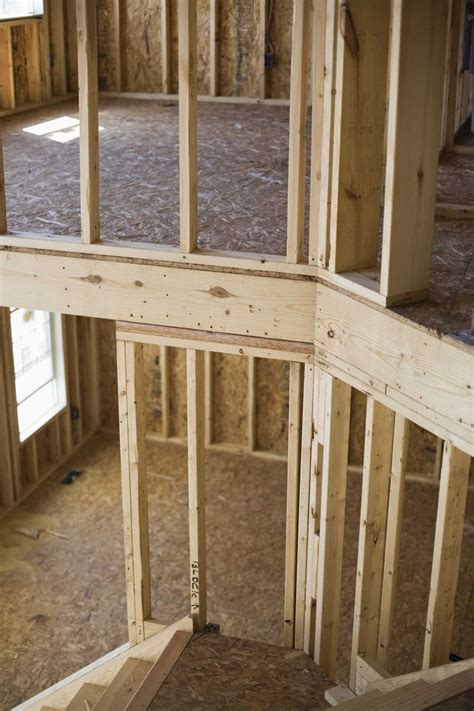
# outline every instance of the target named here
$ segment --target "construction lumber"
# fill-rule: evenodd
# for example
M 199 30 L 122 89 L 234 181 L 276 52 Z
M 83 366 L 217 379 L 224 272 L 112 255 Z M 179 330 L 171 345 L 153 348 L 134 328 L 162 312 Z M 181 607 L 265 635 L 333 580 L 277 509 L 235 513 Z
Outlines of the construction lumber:
M 218 51 L 219 43 L 218 29 L 219 25 L 219 0 L 210 0 L 209 5 L 209 94 L 212 96 L 217 96 L 218 92 L 218 59 L 219 55 Z
M 41 20 L 38 25 L 40 52 L 40 68 L 42 91 L 42 100 L 49 101 L 52 97 L 52 80 L 50 54 L 50 38 L 49 21 L 50 15 L 49 6 L 50 0 L 43 0 L 43 12 Z
M 263 100 L 267 97 L 267 80 L 266 55 L 267 48 L 268 18 L 268 0 L 259 0 L 259 15 L 258 38 L 258 97 Z
M 117 341 L 117 355 L 120 441 L 125 560 L 126 568 L 127 609 L 129 636 L 130 643 L 134 644 L 145 639 L 144 621 L 151 617 L 149 552 L 148 525 L 148 505 L 146 479 L 146 459 L 144 410 L 145 404 L 143 378 L 143 345 L 130 342 Z
M 310 365 L 304 365 L 302 417 L 301 432 L 299 490 L 297 551 L 296 566 L 295 620 L 294 645 L 296 649 L 304 649 L 305 610 L 307 581 L 308 570 L 307 565 L 308 545 L 309 535 L 311 468 L 312 445 L 313 439 L 313 408 L 314 386 L 314 367 Z
M 50 41 L 52 53 L 51 73 L 52 91 L 54 95 L 64 96 L 67 92 L 66 69 L 65 46 L 65 28 L 64 5 L 63 0 L 49 0 L 50 37 Z
M 114 0 L 113 5 L 113 11 L 111 17 L 113 36 L 113 44 L 112 48 L 114 56 L 114 70 L 115 68 L 114 85 L 116 90 L 121 92 L 122 86 L 122 45 L 123 41 L 122 36 L 122 23 L 121 0 Z
M 458 61 L 460 41 L 459 41 L 462 22 L 462 9 L 463 5 L 462 0 L 451 0 L 450 4 L 451 8 L 447 54 L 447 82 L 445 98 L 445 117 L 442 141 L 443 146 L 451 146 L 454 142 L 454 137 L 456 130 L 456 108 L 459 80 Z
M 94 711 L 118 711 L 118 709 L 126 709 L 145 678 L 153 666 L 152 662 L 146 661 L 132 657 L 128 657 L 125 661 L 118 673 L 94 707 Z
M 422 293 L 429 286 L 442 108 L 448 2 L 396 0 L 393 6 L 387 127 L 387 151 L 380 292 L 387 296 Z
M 2 131 L 0 131 L 0 233 L 4 235 L 7 231 L 7 219 L 6 196 L 6 191 L 4 170 L 3 147 L 3 140 Z
M 169 94 L 171 90 L 171 68 L 170 63 L 171 59 L 170 36 L 170 11 L 169 0 L 160 0 L 160 7 L 161 19 L 160 23 L 161 41 L 162 82 L 162 90 L 163 94 Z
M 325 268 L 329 265 L 330 247 L 329 241 L 331 218 L 331 191 L 334 139 L 334 109 L 336 90 L 336 57 L 338 30 L 338 13 L 337 2 L 326 2 L 325 26 L 324 70 L 323 85 L 323 111 L 321 161 L 321 171 L 319 191 L 319 214 L 317 255 L 315 260 L 321 268 Z M 315 227 L 313 223 L 311 229 L 314 234 Z
M 471 458 L 448 442 L 444 446 L 441 474 L 430 589 L 423 658 L 423 669 L 448 662 L 453 628 L 455 596 L 458 582 L 465 510 Z
M 7 25 L 5 26 L 0 26 L 0 109 L 10 109 L 15 107 L 15 91 L 14 82 L 13 63 L 12 46 L 11 27 Z
M 198 219 L 197 208 L 197 78 L 196 65 L 197 43 L 197 6 L 193 0 L 178 0 L 179 69 L 179 170 L 180 192 L 180 247 L 182 252 L 192 252 L 197 246 Z
M 192 637 L 192 633 L 178 630 L 174 634 L 166 647 L 156 662 L 152 666 L 139 687 L 126 706 L 124 711 L 142 711 L 147 709 L 155 697 L 170 672 Z
M 287 261 L 297 264 L 303 256 L 306 155 L 306 129 L 307 113 L 308 73 L 310 53 L 311 27 L 311 0 L 302 0 L 294 4 L 293 15 L 292 50 L 290 94 L 289 151 L 288 186 L 287 241 Z
M 450 440 L 460 449 L 473 454 L 472 428 L 474 412 L 472 402 L 473 382 L 472 355 L 468 347 L 452 339 L 440 337 L 432 331 L 414 324 L 396 314 L 332 289 L 322 284 L 317 284 L 318 317 L 315 330 L 315 356 L 321 367 L 346 380 L 359 389 L 371 394 L 381 402 L 445 440 Z M 366 372 L 370 363 L 370 374 Z
M 341 685 L 328 689 L 324 693 L 324 698 L 332 707 L 337 706 L 348 700 L 355 698 L 355 694 L 347 687 Z
M 247 391 L 248 407 L 248 416 L 247 433 L 248 447 L 250 452 L 254 452 L 257 448 L 257 362 L 255 356 L 248 356 L 248 387 Z
M 205 435 L 204 380 L 204 352 L 192 349 L 187 349 L 187 427 L 188 449 L 188 485 L 189 507 L 190 563 L 190 580 L 191 614 L 194 631 L 202 630 L 207 622 L 207 587 L 206 542 L 205 489 L 204 455 Z
M 94 685 L 94 684 L 85 683 L 75 695 L 66 707 L 65 711 L 84 711 L 88 708 L 87 703 L 90 709 L 95 706 L 104 693 L 105 689 L 103 686 Z
M 24 28 L 25 34 L 26 64 L 28 99 L 29 102 L 40 102 L 43 98 L 41 78 L 41 64 L 39 34 L 39 23 L 27 23 Z
M 0 292 L 0 306 L 10 304 L 56 312 L 83 314 L 93 317 L 163 325 L 170 324 L 179 327 L 310 343 L 313 339 L 315 311 L 315 285 L 309 281 L 227 273 L 215 274 L 205 271 L 139 264 L 136 260 L 116 262 L 105 259 L 87 260 L 70 256 L 54 256 L 0 250 L 0 269 L 2 276 L 2 288 Z M 36 288 L 32 292 L 31 283 L 34 278 Z M 41 282 L 33 276 L 41 273 Z
M 358 696 L 364 694 L 372 688 L 372 684 L 392 677 L 386 670 L 375 658 L 365 655 L 358 655 L 356 659 L 355 668 L 355 677 L 352 688 Z
M 375 657 L 377 653 L 381 599 L 385 540 L 390 471 L 392 460 L 392 448 L 395 413 L 369 396 L 367 403 L 360 523 L 352 644 L 350 687 L 355 688 L 358 655 L 363 654 Z
M 435 212 L 436 216 L 449 219 L 474 219 L 474 207 L 471 205 L 467 205 L 448 203 L 437 203 Z
M 387 80 L 387 66 L 391 4 L 390 0 L 351 0 L 351 3 L 341 3 L 339 9 L 339 31 L 337 35 L 334 132 L 329 269 L 335 272 L 343 272 L 372 267 L 377 264 L 377 248 L 379 228 Z
M 97 42 L 97 23 L 96 0 L 76 0 L 78 61 L 79 94 L 80 146 L 80 186 L 81 208 L 81 240 L 86 243 L 93 243 L 99 241 L 99 178 L 98 115 L 98 75 Z
M 384 692 L 390 691 L 401 687 L 418 680 L 422 680 L 428 684 L 432 684 L 441 681 L 466 670 L 474 671 L 474 658 L 462 660 L 426 669 L 419 670 L 406 674 L 392 677 L 390 676 L 380 679 L 368 679 L 367 690 L 378 690 Z
M 321 479 L 323 458 L 325 399 L 325 385 L 327 377 L 320 368 L 314 368 L 314 385 L 311 457 L 309 503 L 308 536 L 306 586 L 303 650 L 314 658 L 315 613 L 316 609 L 316 588 L 319 548 L 321 493 Z
M 290 363 L 289 406 L 288 441 L 287 492 L 286 529 L 285 566 L 284 624 L 284 645 L 293 648 L 295 636 L 295 606 L 298 522 L 298 500 L 300 467 L 303 388 L 303 366 L 299 363 Z
M 423 679 L 413 681 L 408 684 L 384 693 L 379 689 L 375 689 L 352 700 L 340 704 L 339 708 L 354 711 L 391 711 L 395 709 L 399 711 L 409 711 L 429 708 L 448 699 L 452 698 L 470 689 L 474 684 L 474 670 L 467 669 L 447 678 L 428 685 Z
M 410 422 L 397 413 L 395 417 L 389 497 L 383 575 L 379 630 L 378 637 L 377 661 L 384 667 L 388 665 L 390 642 L 391 641 L 395 606 L 395 597 L 398 577 L 399 555 L 405 481 L 405 476 L 408 453 L 409 434 Z
M 39 711 L 43 705 L 50 705 L 59 709 L 66 706 L 85 682 L 107 687 L 114 679 L 127 658 L 130 657 L 154 663 L 164 651 L 177 629 L 192 632 L 192 622 L 188 615 L 136 645 L 126 644 L 116 649 L 32 698 L 17 707 L 16 711 Z
M 312 73 L 312 112 L 311 135 L 310 198 L 309 236 L 309 263 L 315 266 L 318 262 L 318 243 L 320 212 L 321 208 L 320 199 L 322 175 L 323 129 L 324 107 L 323 103 L 325 76 L 326 10 L 326 0 L 313 0 L 312 51 L 311 57 Z
M 317 579 L 315 644 L 314 657 L 316 662 L 329 677 L 334 679 L 336 674 L 337 639 L 340 605 L 343 545 L 344 537 L 344 525 L 349 431 L 351 387 L 344 382 L 328 375 L 325 384 L 324 444 L 322 471 L 320 529 Z

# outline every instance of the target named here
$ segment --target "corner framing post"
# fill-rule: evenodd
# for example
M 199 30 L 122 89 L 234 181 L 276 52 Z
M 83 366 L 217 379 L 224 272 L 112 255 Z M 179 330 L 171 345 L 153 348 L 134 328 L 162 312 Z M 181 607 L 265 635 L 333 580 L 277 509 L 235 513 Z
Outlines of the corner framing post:
M 329 270 L 337 273 L 376 266 L 380 215 L 387 78 L 387 69 L 391 0 L 352 0 L 339 5 L 339 29 L 336 42 L 333 165 L 332 169 Z
M 204 372 L 204 352 L 192 349 L 187 349 L 187 399 L 188 445 L 188 474 L 189 508 L 190 562 L 190 577 L 191 613 L 194 631 L 203 629 L 207 622 L 206 541 L 204 453 L 205 437 Z
M 145 639 L 145 621 L 151 617 L 149 553 L 148 506 L 146 471 L 145 419 L 143 345 L 127 341 L 117 340 L 117 353 L 120 441 L 122 484 L 122 494 L 124 525 L 124 540 L 126 571 L 127 609 L 129 636 L 130 643 L 135 644 Z
M 424 669 L 448 663 L 453 629 L 455 598 L 458 580 L 465 511 L 471 459 L 469 455 L 456 448 L 449 442 L 445 442 L 441 471 L 431 579 L 424 647 L 423 664 Z
M 387 122 L 387 149 L 380 292 L 389 299 L 414 299 L 424 295 L 429 286 L 432 256 L 432 244 L 435 210 L 437 174 L 441 131 L 445 60 L 447 39 L 448 2 L 393 0 L 392 33 L 389 67 L 390 71 Z
M 178 0 L 179 67 L 179 170 L 180 192 L 180 248 L 182 252 L 188 253 L 193 252 L 197 245 L 197 221 L 198 217 L 197 194 L 197 66 L 196 58 L 197 54 L 197 3 L 193 0 Z
M 77 0 L 76 8 L 77 22 L 79 97 L 80 139 L 80 187 L 81 209 L 81 241 L 85 243 L 99 242 L 99 160 L 98 137 L 98 77 L 96 0 Z
M 325 393 L 324 436 L 321 490 L 321 507 L 316 599 L 315 660 L 332 680 L 336 678 L 337 636 L 340 608 L 343 546 L 350 416 L 351 387 L 344 382 L 330 375 L 326 375 Z
M 304 229 L 304 215 L 306 152 L 306 131 L 308 88 L 308 74 L 310 51 L 311 27 L 311 0 L 300 0 L 294 4 L 292 42 L 290 99 L 289 147 L 288 190 L 287 240 L 287 261 L 291 263 L 299 263 L 303 255 Z

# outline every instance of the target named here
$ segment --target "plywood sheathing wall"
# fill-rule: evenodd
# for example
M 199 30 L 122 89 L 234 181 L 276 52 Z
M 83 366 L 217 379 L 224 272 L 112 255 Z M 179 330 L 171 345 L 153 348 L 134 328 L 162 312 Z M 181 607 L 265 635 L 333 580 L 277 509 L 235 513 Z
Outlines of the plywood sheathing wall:
M 248 375 L 246 358 L 213 353 L 212 412 L 213 443 L 228 443 L 244 447 L 248 445 Z M 256 450 L 286 455 L 288 443 L 289 364 L 281 361 L 256 359 Z M 99 321 L 102 425 L 107 430 L 118 431 L 117 390 L 115 371 L 115 324 L 111 321 Z M 184 350 L 171 348 L 168 352 L 169 364 L 169 397 L 170 437 L 186 438 L 186 359 Z M 146 417 L 147 433 L 161 436 L 162 428 L 161 376 L 160 369 L 160 348 L 145 344 L 144 353 L 145 363 Z M 437 440 L 435 436 L 412 424 L 410 436 L 408 471 L 432 477 L 435 468 Z M 366 398 L 362 393 L 352 390 L 349 462 L 353 465 L 362 465 L 365 430 Z
M 218 94 L 225 96 L 258 96 L 260 0 L 226 0 L 218 2 L 217 35 L 217 80 Z M 124 0 L 120 5 L 120 17 L 122 90 L 136 92 L 162 92 L 161 3 L 157 0 Z M 268 98 L 289 98 L 293 0 L 272 0 L 268 28 L 268 39 L 274 54 L 274 66 L 268 73 Z M 99 85 L 102 90 L 117 90 L 116 73 L 116 42 L 114 4 L 113 0 L 98 0 L 98 37 Z M 210 94 L 209 58 L 210 0 L 197 0 L 198 45 L 197 58 L 198 94 Z M 170 93 L 178 93 L 177 0 L 170 0 Z

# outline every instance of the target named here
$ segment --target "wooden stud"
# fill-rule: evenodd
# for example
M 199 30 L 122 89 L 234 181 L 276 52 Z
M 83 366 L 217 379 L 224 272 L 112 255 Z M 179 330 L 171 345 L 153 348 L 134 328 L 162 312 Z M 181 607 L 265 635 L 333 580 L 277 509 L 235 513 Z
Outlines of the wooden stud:
M 85 243 L 93 243 L 99 241 L 99 163 L 98 132 L 98 76 L 97 53 L 97 29 L 96 0 L 76 0 L 79 88 L 80 150 L 80 183 L 81 205 L 81 240 Z
M 67 93 L 66 70 L 65 43 L 65 29 L 64 6 L 63 0 L 49 0 L 50 37 L 52 53 L 51 71 L 52 85 L 52 94 L 62 96 Z
M 303 392 L 303 367 L 300 363 L 290 362 L 289 404 L 288 449 L 287 488 L 285 576 L 284 617 L 284 645 L 291 648 L 294 646 L 295 624 L 296 582 L 296 564 L 297 560 L 299 487 L 301 444 L 301 428 Z
M 314 383 L 313 412 L 313 425 L 311 458 L 309 518 L 308 523 L 308 550 L 305 611 L 303 649 L 309 656 L 314 657 L 314 645 L 316 598 L 316 587 L 319 549 L 321 490 L 321 477 L 323 461 L 324 424 L 325 402 L 325 385 L 327 377 L 320 368 L 315 368 Z
M 454 617 L 454 605 L 458 579 L 466 501 L 471 457 L 446 441 L 444 448 L 440 484 L 433 556 L 430 590 L 424 648 L 423 669 L 448 662 L 451 649 L 451 642 Z
M 170 30 L 170 13 L 169 0 L 160 0 L 160 6 L 161 22 L 160 26 L 161 40 L 161 53 L 162 75 L 162 90 L 163 94 L 169 94 L 171 91 L 171 65 L 170 67 L 171 57 Z
M 10 434 L 11 430 L 10 422 L 11 416 L 11 412 L 8 401 L 7 389 L 1 386 L 0 391 L 0 439 L 3 443 L 2 458 L 2 467 L 0 470 L 0 505 L 8 507 L 13 505 L 16 499 L 15 484 L 15 469 L 14 452 L 12 451 Z M 3 322 L 6 318 L 9 318 L 9 309 L 5 308 L 0 308 L 0 374 L 1 382 L 5 383 L 8 376 L 6 364 L 9 357 L 7 350 L 11 350 L 11 342 L 3 338 L 4 331 Z
M 429 0 L 394 0 L 390 64 L 391 73 L 387 125 L 387 157 L 380 292 L 386 296 L 415 294 L 428 288 L 431 268 L 431 254 L 434 219 L 443 90 L 443 73 L 446 49 L 447 2 L 433 3 Z
M 343 543 L 349 432 L 351 387 L 342 381 L 331 376 L 327 376 L 325 387 L 325 407 L 324 444 L 321 489 L 321 510 L 316 601 L 315 660 L 330 678 L 334 678 L 336 673 L 337 639 L 340 605 Z
M 7 25 L 4 26 L 0 25 L 0 108 L 7 109 L 15 107 L 15 89 L 14 84 L 13 61 L 12 46 L 11 27 Z
M 303 404 L 302 415 L 300 461 L 299 496 L 298 527 L 295 606 L 295 628 L 294 645 L 296 649 L 304 649 L 304 643 L 307 581 L 308 568 L 307 564 L 309 536 L 310 508 L 311 464 L 313 430 L 314 366 L 305 364 L 304 369 Z
M 162 434 L 165 438 L 169 437 L 171 433 L 170 410 L 170 395 L 169 380 L 170 376 L 169 355 L 169 347 L 164 345 L 160 347 L 160 371 L 161 393 L 161 405 L 162 427 Z
M 144 621 L 151 618 L 147 488 L 146 479 L 146 451 L 145 442 L 143 345 L 130 342 L 117 341 L 117 355 L 122 486 L 122 493 L 124 524 L 124 542 L 126 567 L 127 611 L 130 643 L 134 644 L 145 639 Z
M 122 27 L 121 0 L 114 0 L 113 5 L 112 21 L 113 37 L 113 42 L 114 64 L 115 69 L 114 84 L 116 91 L 122 91 Z
M 191 613 L 194 631 L 202 629 L 207 623 L 206 543 L 205 498 L 204 445 L 205 436 L 204 427 L 205 418 L 204 403 L 204 355 L 202 351 L 187 349 L 187 411 L 188 433 L 188 471 L 189 505 L 190 561 L 190 577 Z
M 77 39 L 76 12 L 76 0 L 65 0 L 66 8 L 66 34 L 67 40 L 66 44 L 67 50 L 67 83 L 69 91 L 74 92 L 78 92 L 78 62 Z
M 377 660 L 384 667 L 388 667 L 389 650 L 392 634 L 399 561 L 399 554 L 407 456 L 408 450 L 410 424 L 407 419 L 397 414 L 395 418 L 392 460 L 386 535 L 385 552 L 378 638 Z
M 318 261 L 318 244 L 320 212 L 320 198 L 322 173 L 323 127 L 323 107 L 325 72 L 326 12 L 327 0 L 313 0 L 312 43 L 312 114 L 310 200 L 309 235 L 309 263 L 316 265 Z
M 255 356 L 248 356 L 248 383 L 247 392 L 248 410 L 247 433 L 247 439 L 249 451 L 254 452 L 257 447 L 257 362 Z
M 193 251 L 197 246 L 198 219 L 197 204 L 197 76 L 196 65 L 197 43 L 197 4 L 192 0 L 178 0 L 179 67 L 179 164 L 180 186 L 180 248 L 182 252 L 188 253 Z
M 462 9 L 463 11 L 463 4 L 462 0 L 451 0 L 451 13 L 449 30 L 447 60 L 447 84 L 446 91 L 444 131 L 442 143 L 443 146 L 451 146 L 454 142 L 454 136 L 457 128 L 456 123 L 456 102 L 458 91 L 458 63 L 459 49 L 461 44 L 460 39 L 460 31 L 463 24 Z
M 78 325 L 80 336 L 79 343 L 86 365 L 84 370 L 87 372 L 87 378 L 81 378 L 81 397 L 83 408 L 82 419 L 83 427 L 86 431 L 94 432 L 100 427 L 100 387 L 99 376 L 100 370 L 98 346 L 98 332 L 96 319 L 82 318 L 78 321 Z
M 258 95 L 260 99 L 266 99 L 268 91 L 267 71 L 265 63 L 265 56 L 267 51 L 268 19 L 268 0 L 259 0 L 259 16 L 258 39 L 258 60 L 257 64 L 258 70 Z
M 25 25 L 26 61 L 28 96 L 28 102 L 41 102 L 43 95 L 41 77 L 41 61 L 39 35 L 39 23 L 29 23 Z
M 219 37 L 218 33 L 219 23 L 219 0 L 210 0 L 209 7 L 210 18 L 209 37 L 209 92 L 211 96 L 218 96 L 218 77 Z
M 28 481 L 37 482 L 39 478 L 39 468 L 37 446 L 37 441 L 34 435 L 28 439 L 28 441 L 24 443 L 26 458 L 26 466 L 27 468 L 26 477 Z M 58 461 L 59 457 L 53 461 Z
M 319 191 L 320 204 L 319 211 L 319 218 L 317 262 L 320 267 L 327 268 L 329 261 L 330 251 L 329 234 L 330 236 L 331 191 L 334 133 L 334 108 L 336 88 L 336 56 L 338 24 L 337 0 L 326 0 L 326 14 L 324 60 L 323 105 L 322 139 L 321 156 L 321 173 Z
M 352 0 L 339 5 L 339 32 L 337 38 L 334 132 L 329 269 L 335 272 L 344 272 L 377 266 L 377 247 L 379 232 L 387 77 L 387 66 L 391 0 Z
M 289 146 L 288 193 L 287 238 L 287 260 L 292 263 L 298 263 L 303 257 L 306 153 L 306 127 L 307 113 L 308 75 L 311 29 L 310 21 L 311 17 L 311 0 L 302 0 L 294 4 L 293 19 L 290 99 Z
M 3 364 L 3 376 L 1 379 L 5 400 L 7 412 L 7 433 L 9 437 L 10 463 L 10 467 L 13 478 L 13 488 L 15 501 L 19 499 L 22 493 L 21 469 L 20 460 L 20 443 L 16 394 L 15 381 L 15 372 L 11 329 L 10 308 L 0 309 L 0 342 L 4 343 L 1 353 Z
M 40 67 L 42 91 L 42 97 L 44 101 L 50 100 L 52 96 L 51 50 L 50 45 L 49 16 L 49 4 L 50 0 L 43 0 L 43 14 L 41 22 L 38 25 L 40 52 Z
M 204 352 L 205 384 L 205 441 L 206 447 L 210 446 L 213 442 L 213 360 L 213 352 L 209 350 Z
M 69 406 L 77 409 L 79 417 L 75 421 L 74 426 L 73 438 L 76 444 L 83 440 L 83 422 L 82 401 L 80 383 L 79 350 L 78 317 L 72 316 L 68 316 L 66 323 L 66 336 L 68 379 Z
M 4 169 L 3 146 L 3 139 L 2 130 L 0 130 L 0 234 L 7 234 L 7 218 L 6 195 L 6 190 Z
M 375 657 L 377 653 L 385 542 L 390 471 L 392 460 L 392 448 L 395 413 L 369 396 L 367 405 L 363 473 L 358 555 L 354 612 L 350 681 L 349 685 L 354 691 L 356 678 L 357 656 L 361 654 Z

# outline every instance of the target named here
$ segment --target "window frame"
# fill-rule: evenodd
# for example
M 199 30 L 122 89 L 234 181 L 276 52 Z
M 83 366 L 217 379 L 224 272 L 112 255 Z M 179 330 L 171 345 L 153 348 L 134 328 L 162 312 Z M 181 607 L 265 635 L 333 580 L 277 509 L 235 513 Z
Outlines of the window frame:
M 64 335 L 63 320 L 62 314 L 58 313 L 48 312 L 50 321 L 51 343 L 51 355 L 53 375 L 52 379 L 55 383 L 57 395 L 55 404 L 45 412 L 29 426 L 22 430 L 18 420 L 18 433 L 20 444 L 23 445 L 43 428 L 49 424 L 53 418 L 68 408 L 68 391 L 66 377 L 66 351 Z M 20 405 L 28 402 L 29 398 L 36 393 L 34 392 L 25 399 L 20 404 L 16 401 L 16 409 L 18 418 L 18 409 Z M 16 375 L 15 377 L 15 398 L 16 396 Z M 47 387 L 47 383 L 41 387 Z

